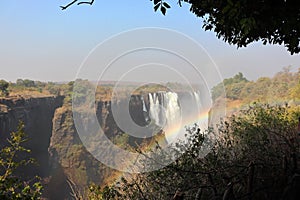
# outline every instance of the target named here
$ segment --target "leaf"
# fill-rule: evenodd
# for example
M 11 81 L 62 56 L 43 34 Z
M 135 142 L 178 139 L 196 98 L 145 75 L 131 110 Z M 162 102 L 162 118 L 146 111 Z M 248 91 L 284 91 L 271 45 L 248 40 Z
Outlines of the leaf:
M 182 7 L 182 3 L 181 0 L 179 0 L 178 3 L 180 7 Z
M 208 24 L 204 26 L 205 31 L 208 30 L 212 30 L 213 26 L 210 24 Z
M 157 5 L 159 2 L 161 5 L 161 0 L 154 0 L 154 5 Z
M 163 6 L 169 9 L 170 8 L 172 7 L 167 3 L 165 2 L 164 1 Z
M 160 3 L 154 6 L 154 11 L 156 12 L 161 5 Z
M 166 13 L 166 8 L 162 6 L 161 7 L 161 11 L 164 16 Z

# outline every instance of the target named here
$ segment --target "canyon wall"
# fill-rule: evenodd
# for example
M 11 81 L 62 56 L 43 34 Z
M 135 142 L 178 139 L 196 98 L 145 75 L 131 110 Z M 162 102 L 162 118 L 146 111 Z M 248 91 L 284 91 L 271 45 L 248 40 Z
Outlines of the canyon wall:
M 25 147 L 31 150 L 30 157 L 35 159 L 37 164 L 24 167 L 17 172 L 19 176 L 25 179 L 29 179 L 35 177 L 36 175 L 41 177 L 45 187 L 44 192 L 45 198 L 52 199 L 69 199 L 71 190 L 70 184 L 80 191 L 84 192 L 83 188 L 86 188 L 89 183 L 93 182 L 98 184 L 102 184 L 105 178 L 114 173 L 112 170 L 104 166 L 85 150 L 79 138 L 73 123 L 71 107 L 63 104 L 64 96 L 28 97 L 14 96 L 16 97 L 0 98 L 0 146 L 7 145 L 7 139 L 12 131 L 16 131 L 20 121 L 24 122 L 24 130 L 28 140 L 24 144 Z M 106 131 L 112 135 L 117 135 L 119 131 L 114 123 L 108 107 L 108 102 L 102 102 L 98 102 L 97 114 L 99 117 L 99 121 Z
M 22 169 L 22 176 L 27 177 L 32 177 L 36 175 L 41 177 L 45 187 L 44 194 L 45 198 L 52 199 L 69 199 L 71 194 L 72 188 L 78 191 L 82 194 L 86 193 L 86 188 L 90 183 L 103 184 L 109 182 L 109 178 L 114 176 L 118 172 L 105 166 L 94 158 L 86 149 L 82 144 L 74 124 L 72 108 L 70 102 L 66 103 L 63 96 L 33 97 L 20 97 L 0 98 L 0 144 L 4 144 L 10 132 L 16 130 L 19 121 L 23 121 L 25 125 L 25 132 L 28 136 L 29 140 L 25 146 L 32 150 L 31 156 L 37 160 L 38 165 L 28 168 Z M 140 126 L 145 126 L 151 123 L 155 123 L 159 124 L 163 117 L 168 121 L 174 120 L 174 116 L 180 114 L 180 104 L 178 98 L 185 99 L 194 98 L 193 102 L 199 98 L 199 94 L 152 93 L 144 95 L 133 95 L 129 102 L 129 111 L 131 119 Z M 113 140 L 124 133 L 118 126 L 112 113 L 112 101 L 96 101 L 96 108 L 97 122 L 90 122 L 88 121 L 82 124 L 88 128 L 88 123 L 99 123 L 105 134 L 109 139 Z M 132 146 L 146 141 L 142 139 L 130 136 L 127 142 Z M 120 100 L 117 106 L 124 107 L 128 107 L 125 101 Z M 162 105 L 163 109 L 154 112 L 154 108 Z M 126 124 L 126 118 L 119 116 Z M 192 105 L 190 101 L 186 104 Z M 166 114 L 162 115 L 164 109 Z M 196 110 L 192 106 L 191 110 Z M 149 137 L 149 142 L 153 139 Z M 113 160 L 113 155 L 106 155 L 111 156 Z
M 31 156 L 37 161 L 38 165 L 28 167 L 23 170 L 25 176 L 31 177 L 35 175 L 43 177 L 47 176 L 49 172 L 49 167 L 48 163 L 49 159 L 48 149 L 52 132 L 52 121 L 54 114 L 55 110 L 62 105 L 63 100 L 62 96 L 57 97 L 51 96 L 46 97 L 40 97 L 36 98 L 30 97 L 22 97 L 0 98 L 0 144 L 3 145 L 6 143 L 6 139 L 9 135 L 9 133 L 16 130 L 18 125 L 20 121 L 24 122 L 25 127 L 24 128 L 26 134 L 29 140 L 23 145 L 31 150 Z

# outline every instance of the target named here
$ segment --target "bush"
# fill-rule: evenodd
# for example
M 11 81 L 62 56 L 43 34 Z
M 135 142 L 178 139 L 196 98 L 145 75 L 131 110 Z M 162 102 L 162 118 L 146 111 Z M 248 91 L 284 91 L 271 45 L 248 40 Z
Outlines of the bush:
M 23 147 L 22 144 L 26 141 L 25 134 L 23 129 L 24 127 L 23 123 L 20 123 L 16 132 L 12 132 L 8 141 L 8 145 L 4 147 L 0 150 L 0 199 L 5 200 L 12 200 L 10 199 L 19 200 L 31 200 L 40 199 L 42 187 L 40 182 L 36 179 L 39 179 L 38 176 L 35 180 L 25 181 L 15 175 L 16 171 L 23 166 L 31 163 L 34 161 L 31 159 L 24 159 L 20 158 L 20 153 L 30 153 L 30 150 Z
M 103 199 L 171 199 L 174 195 L 181 196 L 185 195 L 185 199 L 257 199 L 282 199 L 286 193 L 291 194 L 296 191 L 285 191 L 292 190 L 288 181 L 297 171 L 297 155 L 299 155 L 299 146 L 296 128 L 299 113 L 287 106 L 274 106 L 254 104 L 247 109 L 221 122 L 216 129 L 211 128 L 202 133 L 196 125 L 187 130 L 188 134 L 187 142 L 182 142 L 175 145 L 173 150 L 184 154 L 173 163 L 162 169 L 148 173 L 137 174 L 129 176 L 123 177 L 119 182 L 106 187 L 102 190 L 92 190 Z M 211 151 L 206 157 L 202 158 L 200 149 L 207 137 L 219 135 L 215 142 Z M 182 149 L 187 150 L 183 153 Z
M 5 95 L 3 96 L 8 96 L 9 95 L 8 86 L 9 88 L 9 83 L 8 82 L 4 80 L 0 80 L 0 94 Z

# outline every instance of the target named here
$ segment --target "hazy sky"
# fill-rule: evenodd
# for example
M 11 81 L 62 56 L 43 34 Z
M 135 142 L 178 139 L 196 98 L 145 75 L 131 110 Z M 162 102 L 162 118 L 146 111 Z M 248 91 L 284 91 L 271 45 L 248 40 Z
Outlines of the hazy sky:
M 152 2 L 148 0 L 96 0 L 94 6 L 84 5 L 71 7 L 63 12 L 58 6 L 67 4 L 69 0 L 53 0 L 49 1 L 35 0 L 10 0 L 0 2 L 0 22 L 1 26 L 0 39 L 0 79 L 14 81 L 18 78 L 26 78 L 47 81 L 68 81 L 74 79 L 81 64 L 92 49 L 105 40 L 113 35 L 136 28 L 153 27 L 168 28 L 185 34 L 200 43 L 209 54 L 219 69 L 223 78 L 228 77 L 242 71 L 246 77 L 253 80 L 261 76 L 271 76 L 286 66 L 291 65 L 293 70 L 297 70 L 300 66 L 300 55 L 290 55 L 283 46 L 273 45 L 263 45 L 259 43 L 252 44 L 245 48 L 238 49 L 216 38 L 214 32 L 206 32 L 202 30 L 202 19 L 196 18 L 190 11 L 186 3 L 183 8 L 179 8 L 175 1 L 170 1 L 172 9 L 168 11 L 166 16 L 154 12 Z M 153 35 L 152 39 L 159 41 L 164 39 Z

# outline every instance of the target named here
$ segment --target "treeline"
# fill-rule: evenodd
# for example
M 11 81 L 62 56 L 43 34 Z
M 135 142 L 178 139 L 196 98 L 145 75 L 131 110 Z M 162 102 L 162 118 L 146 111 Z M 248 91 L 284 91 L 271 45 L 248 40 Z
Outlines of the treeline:
M 17 79 L 17 80 L 15 83 L 11 82 L 9 88 L 12 93 L 21 93 L 26 91 L 29 92 L 37 92 L 45 94 L 58 95 L 60 94 L 61 88 L 64 84 L 60 84 L 52 82 L 46 82 L 36 81 L 28 79 Z
M 46 82 L 30 80 L 31 79 L 17 79 L 16 82 L 9 82 L 5 80 L 1 79 L 3 80 L 0 80 L 0 96 L 4 97 L 18 95 L 34 95 L 38 94 L 43 95 L 63 95 L 67 94 L 70 90 L 70 86 L 72 88 L 74 81 L 67 83 Z
M 220 98 L 226 97 L 228 101 L 229 100 L 239 100 L 245 103 L 249 103 L 255 101 L 263 102 L 267 102 L 271 103 L 274 102 L 299 101 L 300 99 L 300 69 L 296 72 L 291 72 L 290 67 L 285 67 L 282 71 L 277 73 L 273 78 L 266 77 L 262 77 L 255 81 L 250 81 L 240 72 L 233 77 L 232 78 L 224 79 L 222 83 L 219 84 L 212 88 L 212 97 L 215 102 Z

